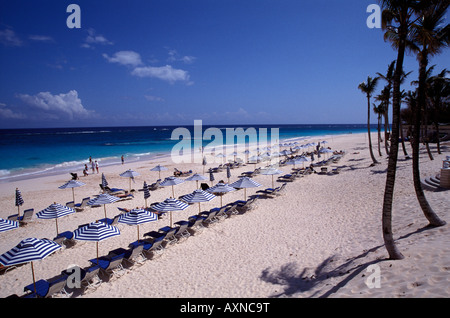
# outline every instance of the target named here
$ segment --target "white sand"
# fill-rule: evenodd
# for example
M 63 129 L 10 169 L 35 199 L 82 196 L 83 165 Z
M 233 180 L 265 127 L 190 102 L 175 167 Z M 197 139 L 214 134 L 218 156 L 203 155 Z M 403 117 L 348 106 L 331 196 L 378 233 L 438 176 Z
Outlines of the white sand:
M 393 228 L 398 247 L 406 259 L 398 261 L 388 261 L 381 233 L 382 202 L 386 175 L 387 158 L 378 158 L 382 164 L 372 167 L 365 134 L 328 137 L 331 149 L 347 151 L 343 159 L 330 167 L 342 166 L 341 174 L 330 176 L 313 174 L 288 184 L 285 195 L 271 199 L 260 199 L 255 209 L 244 214 L 234 216 L 212 226 L 167 249 L 161 257 L 146 261 L 142 266 L 133 268 L 123 276 L 101 284 L 97 289 L 78 297 L 184 297 L 188 298 L 207 297 L 424 297 L 450 297 L 450 244 L 449 225 L 432 229 L 423 229 L 428 224 L 418 205 L 412 184 L 411 161 L 399 161 L 393 211 Z M 71 189 L 61 190 L 57 187 L 70 179 L 68 174 L 0 184 L 0 217 L 4 218 L 17 212 L 14 202 L 14 191 L 17 186 L 22 192 L 25 202 L 21 209 L 34 208 L 36 213 L 54 202 L 64 203 L 72 199 Z M 158 173 L 149 170 L 159 162 L 170 169 L 161 173 L 161 177 L 172 175 L 174 165 L 160 159 L 150 162 L 142 162 L 101 168 L 99 174 L 79 178 L 88 185 L 75 189 L 76 200 L 99 193 L 100 175 L 104 172 L 111 187 L 128 188 L 128 179 L 117 176 L 128 168 L 141 173 L 132 187 L 141 188 L 144 180 L 150 184 L 157 179 Z M 95 243 L 79 241 L 75 246 L 55 253 L 34 265 L 37 279 L 53 277 L 71 265 L 89 266 L 88 260 L 95 257 Z M 27 237 L 52 238 L 56 235 L 55 221 L 34 218 L 30 224 L 15 230 L 1 233 L 0 254 L 5 252 Z M 32 282 L 30 264 L 25 264 L 0 276 L 0 297 L 23 294 L 23 287 Z M 59 220 L 59 231 L 75 230 L 78 226 L 104 217 L 103 208 L 88 208 L 83 212 L 73 214 Z M 106 255 L 112 248 L 125 247 L 136 238 L 136 228 L 120 224 L 121 235 L 99 243 L 100 255 Z M 449 222 L 450 191 L 438 192 L 425 191 L 426 195 L 432 207 L 441 218 Z M 423 177 L 437 174 L 442 166 L 442 159 L 450 153 L 448 143 L 440 156 L 434 153 L 435 161 L 430 161 L 426 153 L 421 152 L 421 172 Z M 107 205 L 107 212 L 110 219 L 118 213 L 117 207 L 130 208 L 144 205 L 143 192 L 137 192 L 134 199 Z M 371 263 L 380 269 L 380 288 L 369 288 L 365 281 L 373 272 L 366 271 Z M 169 218 L 139 226 L 141 234 L 169 225 Z M 196 182 L 186 182 L 174 187 L 176 197 L 192 192 L 196 187 Z M 174 221 L 185 220 L 198 212 L 198 205 L 194 205 L 182 212 L 173 212 Z M 171 195 L 171 187 L 153 191 L 149 203 L 163 200 Z M 245 198 L 241 189 L 223 197 L 224 204 Z M 265 187 L 271 187 L 271 176 L 258 175 L 254 179 Z M 193 170 L 202 174 L 202 165 L 176 165 L 181 170 Z M 253 170 L 253 164 L 232 171 L 232 183 L 242 171 Z M 219 198 L 201 205 L 203 211 L 220 205 Z M 227 180 L 225 171 L 214 175 L 217 180 Z M 247 196 L 253 195 L 258 189 L 247 189 Z M 288 173 L 293 166 L 283 166 L 281 170 Z

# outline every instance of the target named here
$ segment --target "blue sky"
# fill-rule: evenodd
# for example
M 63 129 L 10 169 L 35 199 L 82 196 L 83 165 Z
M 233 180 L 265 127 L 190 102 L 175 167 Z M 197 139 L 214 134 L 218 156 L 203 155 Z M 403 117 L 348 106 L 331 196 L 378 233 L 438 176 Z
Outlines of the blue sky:
M 202 119 L 204 124 L 279 124 L 366 123 L 366 98 L 356 87 L 369 76 L 385 72 L 389 63 L 396 58 L 396 52 L 384 41 L 381 29 L 368 29 L 366 7 L 377 0 L 323 0 L 313 1 L 291 0 L 133 0 L 127 1 L 77 0 L 0 1 L 0 128 L 150 125 L 191 125 L 195 119 Z M 78 4 L 81 10 L 81 28 L 67 28 L 67 6 L 72 3 Z M 430 61 L 438 71 L 450 65 L 450 54 L 446 52 Z M 404 70 L 412 71 L 411 80 L 417 77 L 417 62 L 414 56 L 407 56 Z

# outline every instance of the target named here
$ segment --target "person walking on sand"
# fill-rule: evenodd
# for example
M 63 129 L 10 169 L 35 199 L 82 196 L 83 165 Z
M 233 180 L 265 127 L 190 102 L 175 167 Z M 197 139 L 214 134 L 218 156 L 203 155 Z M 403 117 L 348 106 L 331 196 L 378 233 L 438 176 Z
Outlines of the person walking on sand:
M 95 162 L 93 161 L 92 160 L 91 165 L 92 173 L 95 173 Z
M 121 158 L 122 166 L 124 163 L 124 157 L 122 154 Z
M 97 160 L 95 160 L 95 165 L 97 173 L 98 175 L 99 171 L 99 165 Z

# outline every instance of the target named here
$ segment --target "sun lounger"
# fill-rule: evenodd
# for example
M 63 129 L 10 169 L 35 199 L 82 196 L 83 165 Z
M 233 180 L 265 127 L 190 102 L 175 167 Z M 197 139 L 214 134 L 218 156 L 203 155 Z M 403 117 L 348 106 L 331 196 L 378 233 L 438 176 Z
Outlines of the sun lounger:
M 107 186 L 102 186 L 104 185 L 100 184 L 99 185 L 103 193 L 106 193 L 111 195 L 128 194 L 128 191 L 124 189 L 118 188 L 111 188 Z
M 66 280 L 68 284 L 70 281 L 71 288 L 68 288 L 69 284 L 66 285 L 66 290 L 77 289 L 87 290 L 97 288 L 102 282 L 98 275 L 100 270 L 100 265 L 93 265 L 83 268 L 78 267 L 80 266 L 74 266 L 63 271 L 60 273 L 67 276 Z
M 116 226 L 118 223 L 118 219 L 119 221 L 120 214 L 118 215 L 116 215 L 113 219 L 107 218 L 100 219 L 99 221 L 105 223 L 109 225 Z
M 179 177 L 184 177 L 188 176 L 192 174 L 192 170 L 186 171 L 185 172 L 181 171 L 176 168 L 174 168 L 175 172 L 174 170 L 174 176 Z
M 11 266 L 5 266 L 1 264 L 0 265 L 0 274 L 2 275 L 13 269 L 17 268 L 18 267 L 13 265 Z
M 77 211 L 75 212 L 80 212 L 84 210 L 84 209 L 87 205 L 87 204 L 90 199 L 90 197 L 86 197 L 82 199 L 81 203 L 75 204 L 74 205 L 74 209 Z
M 167 227 L 160 228 L 158 231 L 158 232 L 163 233 L 165 233 L 165 237 L 164 239 L 166 242 L 166 246 L 169 244 L 175 244 L 178 240 L 175 235 L 177 231 L 178 227 L 173 227 L 165 226 Z
M 113 254 L 109 254 L 109 255 L 101 257 L 98 260 L 97 258 L 89 260 L 90 263 L 94 265 L 99 265 L 100 269 L 100 274 L 107 278 L 105 280 L 110 280 L 114 276 L 121 276 L 125 271 L 122 264 L 124 258 L 124 254 L 117 255 Z
M 176 225 L 178 225 L 177 232 L 176 230 L 175 236 L 177 239 L 179 241 L 184 238 L 185 239 L 189 237 L 190 236 L 190 232 L 188 230 L 189 222 L 184 220 L 182 221 L 175 222 Z
M 214 210 L 215 211 L 211 211 L 203 212 L 201 213 L 200 217 L 203 217 L 202 224 L 206 226 L 208 226 L 218 221 L 218 220 L 216 217 L 218 211 Z
M 203 222 L 204 218 L 203 216 L 198 215 L 194 215 L 188 218 L 188 225 L 187 230 L 188 230 L 190 234 L 194 234 L 198 232 L 201 232 L 204 228 Z
M 218 221 L 222 220 L 230 216 L 225 212 L 230 208 L 228 206 L 224 206 L 219 208 L 219 207 L 211 209 L 210 212 L 215 211 L 217 212 L 214 218 Z
M 154 183 L 153 183 L 150 185 L 148 187 L 149 190 L 154 191 L 162 187 L 160 184 L 161 183 L 161 179 L 159 179 Z
M 255 205 L 255 202 L 258 198 L 258 196 L 256 196 L 246 200 L 248 201 L 240 202 L 238 203 L 236 208 L 241 214 L 253 209 Z
M 123 254 L 123 261 L 131 267 L 137 264 L 142 265 L 146 258 L 142 254 L 144 246 L 142 244 L 134 247 L 128 248 L 130 249 L 119 248 L 112 251 L 110 251 L 110 255 L 119 255 Z
M 17 221 L 18 221 L 20 226 L 23 226 L 28 224 L 32 219 L 32 217 L 34 213 L 34 209 L 26 209 L 28 210 L 24 210 L 23 215 L 18 217 L 17 216 Z
M 61 296 L 70 297 L 70 295 L 65 289 L 67 279 L 66 275 L 61 274 L 51 279 L 47 280 L 44 279 L 38 280 L 35 284 L 31 284 L 25 287 L 23 291 L 29 291 L 30 293 L 24 296 L 27 298 L 47 298 L 57 296 Z M 34 290 L 36 286 L 36 291 Z
M 70 202 L 66 202 L 65 206 L 69 207 L 70 208 L 74 208 L 75 203 L 73 202 L 75 201 L 68 201 Z

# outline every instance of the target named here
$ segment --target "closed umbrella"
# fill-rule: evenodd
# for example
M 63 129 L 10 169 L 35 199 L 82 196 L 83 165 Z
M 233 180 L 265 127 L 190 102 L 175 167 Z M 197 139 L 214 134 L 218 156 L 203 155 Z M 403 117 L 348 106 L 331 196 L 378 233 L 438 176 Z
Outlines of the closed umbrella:
M 108 183 L 104 174 L 103 172 L 102 174 L 102 184 L 103 188 L 106 188 L 108 185 Z
M 58 227 L 58 218 L 74 213 L 75 213 L 75 210 L 66 206 L 64 206 L 55 202 L 48 207 L 40 211 L 36 214 L 37 217 L 41 219 L 55 219 L 56 225 L 56 231 L 57 235 L 59 234 Z
M 139 225 L 141 224 L 158 220 L 158 215 L 155 213 L 142 209 L 137 208 L 119 216 L 119 218 L 118 222 L 130 225 L 136 225 L 137 227 L 137 235 L 139 241 Z
M 158 165 L 153 168 L 149 170 L 152 171 L 158 171 L 159 173 L 159 179 L 161 179 L 161 171 L 165 171 L 168 170 L 166 167 L 159 165 Z
M 187 203 L 199 203 L 199 214 L 201 211 L 200 203 L 202 202 L 206 202 L 210 201 L 216 197 L 216 196 L 208 192 L 204 191 L 200 189 L 198 189 L 193 192 L 189 194 L 183 196 L 181 199 Z
M 144 193 L 145 206 L 147 209 L 147 199 L 151 196 L 150 191 L 146 182 L 144 180 L 143 188 L 144 189 L 142 189 Z
M 172 218 L 172 212 L 174 211 L 178 211 L 185 210 L 189 205 L 181 201 L 177 200 L 173 198 L 169 198 L 151 207 L 155 210 L 159 212 L 169 212 L 170 214 L 170 227 L 174 226 L 173 225 Z
M 106 213 L 106 204 L 113 203 L 121 199 L 117 197 L 107 194 L 101 194 L 95 198 L 88 201 L 87 204 L 90 205 L 101 205 L 101 203 L 104 207 L 105 219 L 105 223 L 106 221 L 107 216 Z
M 267 169 L 263 169 L 261 172 L 261 174 L 266 175 L 271 175 L 272 177 L 272 188 L 274 188 L 274 175 L 280 174 L 284 173 L 283 172 L 277 169 L 273 168 L 269 168 Z
M 226 170 L 227 173 L 228 183 L 230 183 L 231 173 L 230 167 L 231 166 L 227 165 L 227 172 Z
M 236 191 L 236 189 L 227 184 L 221 183 L 219 183 L 214 186 L 207 189 L 206 191 L 220 196 L 221 200 L 221 206 L 223 206 L 222 201 L 222 196 L 226 193 L 234 191 Z
M 206 157 L 203 157 L 202 166 L 203 164 L 203 173 L 205 173 L 205 167 L 207 164 L 207 162 Z
M 91 241 L 96 241 L 97 261 L 98 265 L 99 254 L 98 249 L 98 242 L 116 236 L 120 235 L 119 229 L 114 226 L 109 225 L 103 222 L 95 221 L 84 226 L 80 227 L 74 231 L 74 239 L 78 240 Z
M 197 188 L 199 188 L 198 183 L 198 181 L 206 180 L 207 178 L 202 175 L 196 174 L 193 175 L 185 179 L 187 181 L 196 181 L 197 185 Z
M 36 283 L 33 264 L 33 261 L 39 260 L 43 259 L 57 250 L 61 248 L 61 246 L 55 242 L 47 239 L 28 238 L 23 240 L 17 245 L 13 248 L 0 256 L 0 263 L 5 266 L 9 266 L 21 264 L 31 262 L 32 275 L 33 279 L 34 290 L 36 293 Z
M 162 186 L 172 186 L 172 197 L 174 198 L 175 197 L 174 192 L 174 188 L 173 186 L 176 185 L 183 183 L 185 181 L 182 179 L 180 179 L 173 176 L 169 176 L 171 177 L 168 177 L 163 181 L 159 184 Z
M 19 207 L 18 208 L 18 216 L 20 216 L 20 206 L 23 205 L 24 201 L 21 194 L 20 190 L 17 188 L 16 187 L 15 194 L 15 206 Z
M 85 183 L 75 180 L 71 179 L 73 180 L 70 180 L 58 188 L 61 189 L 71 188 L 72 189 L 73 201 L 75 202 L 74 188 L 77 187 L 84 186 L 85 184 Z
M 132 179 L 134 183 L 134 178 L 135 176 L 139 176 L 140 174 L 130 169 L 120 174 L 121 177 L 128 177 L 129 179 L 129 187 L 131 193 L 131 181 Z
M 211 182 L 211 187 L 213 184 L 214 179 L 215 181 L 214 175 L 212 171 L 210 171 L 210 174 L 209 179 Z
M 19 227 L 19 223 L 16 221 L 11 220 L 7 220 L 0 218 L 0 232 L 8 231 L 14 229 L 18 228 Z
M 259 187 L 262 185 L 252 179 L 248 177 L 242 177 L 237 181 L 229 185 L 235 188 L 244 188 L 244 194 L 245 200 L 247 200 L 246 193 L 246 188 L 250 188 Z

